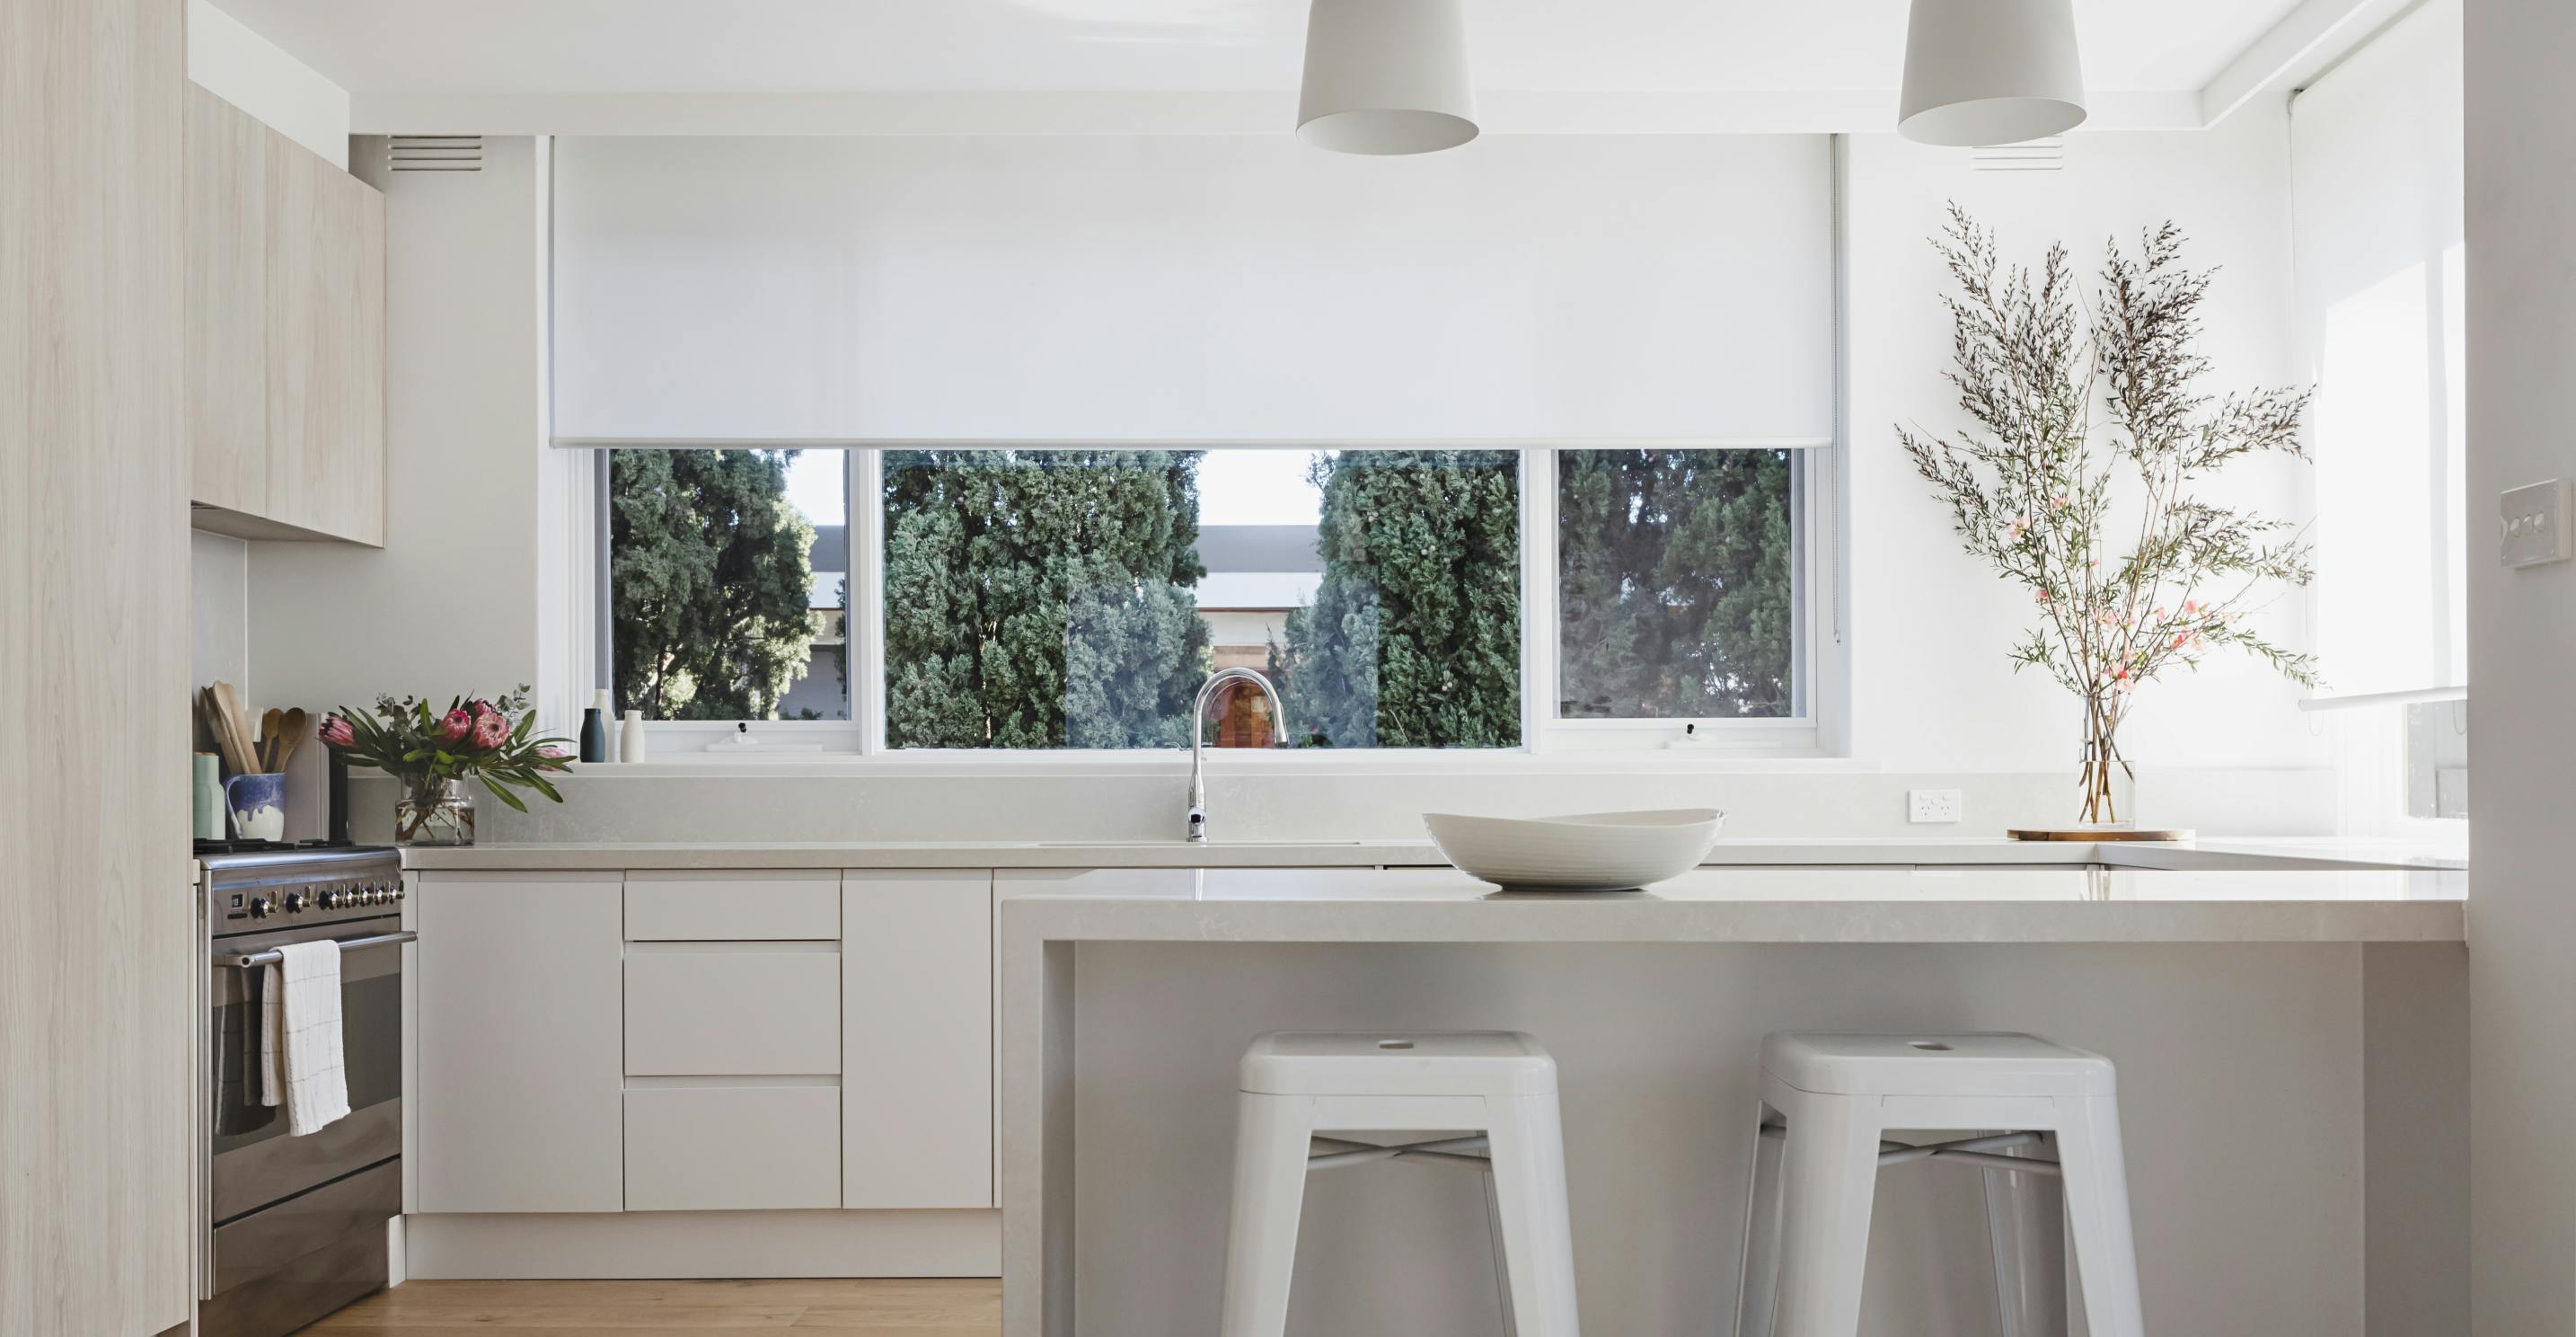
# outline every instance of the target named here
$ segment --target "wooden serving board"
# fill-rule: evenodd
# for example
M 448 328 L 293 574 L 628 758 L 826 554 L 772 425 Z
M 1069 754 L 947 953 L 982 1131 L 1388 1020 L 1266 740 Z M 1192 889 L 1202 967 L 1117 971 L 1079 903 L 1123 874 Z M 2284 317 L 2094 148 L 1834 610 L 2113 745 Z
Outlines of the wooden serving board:
M 2196 834 L 2190 829 L 2119 826 L 2072 826 L 2057 828 L 2016 828 L 2007 830 L 2008 838 L 2019 841 L 2050 842 L 2180 842 L 2193 840 Z

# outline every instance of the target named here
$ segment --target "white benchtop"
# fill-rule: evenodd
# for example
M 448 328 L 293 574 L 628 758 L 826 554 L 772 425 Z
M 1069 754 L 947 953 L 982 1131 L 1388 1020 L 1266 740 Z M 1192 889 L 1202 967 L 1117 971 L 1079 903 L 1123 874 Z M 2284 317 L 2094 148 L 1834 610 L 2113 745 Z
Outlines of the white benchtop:
M 2462 940 L 2466 873 L 2440 870 L 2287 869 L 2254 871 L 1888 866 L 1704 868 L 1643 892 L 1578 895 L 1506 894 L 1454 870 L 1117 869 L 1004 873 L 997 882 L 1005 947 L 1036 941 L 1414 942 L 2382 942 Z
M 929 842 L 925 841 L 490 843 L 464 848 L 409 848 L 403 852 L 406 868 L 433 870 L 635 870 L 849 868 L 1168 868 L 1173 869 L 1442 867 L 1447 862 L 1427 839 L 1341 841 L 1219 840 L 1196 846 L 1177 840 Z M 2105 864 L 2130 868 L 2461 868 L 2462 862 L 2421 846 L 2312 838 L 2207 840 L 2189 844 L 2025 843 L 1990 837 L 1725 839 L 1707 857 L 1707 866 L 1800 865 L 1928 866 Z

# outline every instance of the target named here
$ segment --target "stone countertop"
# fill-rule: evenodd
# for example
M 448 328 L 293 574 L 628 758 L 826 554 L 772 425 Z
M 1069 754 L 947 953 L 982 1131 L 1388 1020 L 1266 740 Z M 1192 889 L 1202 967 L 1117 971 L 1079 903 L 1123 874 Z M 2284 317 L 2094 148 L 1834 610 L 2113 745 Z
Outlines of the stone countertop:
M 1506 894 L 1454 870 L 1105 869 L 1081 872 L 1007 871 L 998 880 L 1005 961 L 1035 943 L 1068 941 L 1997 943 L 2460 942 L 2467 875 L 2459 871 L 2331 868 L 2212 871 L 2118 868 L 1900 867 L 1706 867 L 1642 892 L 1560 895 Z
M 923 841 L 492 843 L 463 848 L 413 848 L 402 851 L 407 869 L 505 871 L 892 868 L 1092 869 L 1445 868 L 1447 862 L 1427 839 L 1327 841 L 1241 839 L 1193 845 L 1177 840 L 1110 840 L 1088 841 Z M 1994 837 L 1913 837 L 1889 839 L 1722 839 L 1705 860 L 1706 867 L 1847 865 L 1869 867 L 2041 865 L 2180 870 L 2462 869 L 2465 862 L 2419 845 L 2312 838 L 2206 840 L 2187 844 L 2016 842 Z

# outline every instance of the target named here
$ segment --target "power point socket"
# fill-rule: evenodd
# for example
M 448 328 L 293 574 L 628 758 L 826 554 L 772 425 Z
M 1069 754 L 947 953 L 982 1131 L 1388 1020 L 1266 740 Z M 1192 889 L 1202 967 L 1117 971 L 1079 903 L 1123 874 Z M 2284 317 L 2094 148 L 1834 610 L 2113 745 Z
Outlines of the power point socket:
M 1909 791 L 1909 822 L 1916 824 L 1955 824 L 1962 820 L 1962 791 L 1955 789 L 1918 789 Z

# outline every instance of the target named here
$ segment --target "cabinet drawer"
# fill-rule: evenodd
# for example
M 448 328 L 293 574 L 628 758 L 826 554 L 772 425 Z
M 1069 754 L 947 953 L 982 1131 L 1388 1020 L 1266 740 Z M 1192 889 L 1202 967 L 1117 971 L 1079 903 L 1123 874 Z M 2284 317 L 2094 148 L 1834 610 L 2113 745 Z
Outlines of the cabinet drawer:
M 833 1086 L 764 1085 L 760 1086 L 651 1086 L 626 1090 L 624 1107 L 625 1205 L 629 1211 L 837 1208 L 840 1204 L 840 1090 Z
M 636 945 L 628 949 L 624 975 L 625 1073 L 632 1075 L 837 1075 L 840 1071 L 840 955 L 827 945 L 763 948 L 745 944 Z
M 625 934 L 629 941 L 681 940 L 685 941 L 830 940 L 840 938 L 840 879 L 837 871 L 639 872 L 627 874 L 625 886 Z

